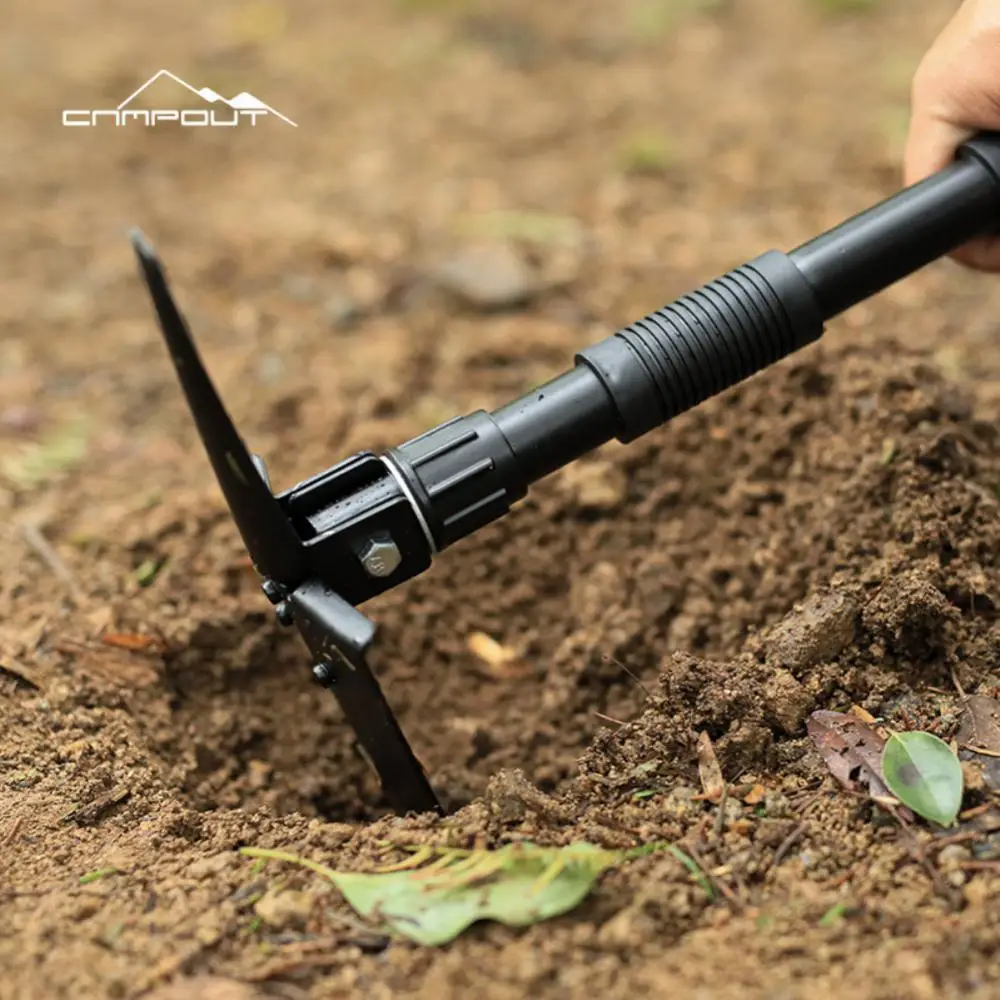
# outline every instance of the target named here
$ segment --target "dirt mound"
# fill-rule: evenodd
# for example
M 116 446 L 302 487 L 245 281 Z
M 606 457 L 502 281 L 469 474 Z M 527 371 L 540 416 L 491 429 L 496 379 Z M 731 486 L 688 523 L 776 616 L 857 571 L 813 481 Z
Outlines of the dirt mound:
M 308 684 L 301 649 L 262 609 L 225 521 L 174 514 L 117 543 L 138 559 L 144 544 L 169 553 L 174 578 L 188 580 L 188 602 L 158 620 L 166 651 L 95 653 L 92 643 L 54 650 L 43 699 L 25 684 L 7 698 L 9 725 L 30 735 L 7 750 L 7 799 L 30 787 L 37 803 L 76 803 L 44 838 L 46 855 L 17 868 L 16 892 L 30 892 L 91 843 L 95 867 L 112 866 L 152 880 L 143 911 L 162 916 L 159 895 L 194 880 L 214 922 L 178 968 L 200 968 L 207 947 L 248 921 L 246 870 L 230 852 L 241 843 L 283 845 L 356 863 L 384 852 L 384 839 L 472 844 L 523 835 L 560 843 L 579 837 L 617 847 L 667 838 L 686 846 L 713 882 L 709 894 L 673 859 L 648 859 L 613 877 L 574 921 L 515 940 L 496 930 L 471 935 L 453 954 L 474 956 L 489 941 L 514 956 L 537 940 L 547 958 L 509 988 L 530 989 L 554 975 L 574 934 L 593 955 L 586 968 L 611 991 L 624 955 L 653 961 L 667 941 L 696 951 L 695 926 L 743 925 L 752 913 L 762 929 L 753 963 L 764 963 L 794 896 L 818 920 L 862 856 L 874 864 L 858 914 L 899 931 L 904 909 L 949 907 L 961 923 L 992 891 L 992 882 L 933 883 L 898 837 L 871 821 L 870 808 L 832 790 L 803 733 L 812 709 L 862 707 L 894 724 L 953 735 L 959 705 L 952 678 L 971 691 L 998 683 L 995 608 L 998 592 L 1000 441 L 992 425 L 975 419 L 968 400 L 919 357 L 887 343 L 879 356 L 841 350 L 786 364 L 628 448 L 613 447 L 543 484 L 503 522 L 441 557 L 437 570 L 373 607 L 384 628 L 382 678 L 449 806 L 468 804 L 442 824 L 387 818 L 357 829 L 340 824 L 379 813 L 377 794 L 328 698 Z M 22 911 L 20 930 L 30 938 L 73 911 L 86 927 L 108 922 L 108 908 L 139 904 L 136 884 L 51 904 L 38 924 Z M 699 799 L 695 742 L 708 732 L 734 791 L 721 809 Z M 483 629 L 518 653 L 512 674 L 475 659 L 465 640 Z M 443 961 L 426 980 L 418 954 L 404 951 L 399 982 L 457 985 L 460 966 Z M 211 967 L 270 978 L 281 974 L 231 943 Z M 122 612 L 116 626 L 139 629 L 158 603 L 147 593 Z M 349 949 L 319 967 L 365 976 L 370 962 Z M 792 870 L 825 886 L 801 898 L 789 888 Z M 124 923 L 134 943 L 154 916 Z M 934 976 L 959 975 L 939 959 Z M 198 920 L 178 901 L 178 919 Z
M 847 355 L 786 367 L 627 449 L 615 447 L 542 484 L 504 521 L 443 555 L 433 572 L 370 607 L 383 629 L 381 675 L 404 724 L 450 806 L 466 803 L 502 767 L 518 767 L 547 791 L 573 774 L 576 759 L 606 717 L 628 719 L 645 697 L 635 678 L 651 683 L 666 666 L 682 713 L 720 739 L 736 724 L 749 751 L 771 743 L 754 725 L 801 736 L 803 715 L 818 698 L 847 697 L 881 712 L 888 692 L 905 683 L 948 685 L 953 666 L 974 684 L 990 661 L 994 581 L 987 575 L 996 551 L 997 440 L 992 425 L 973 421 L 967 402 L 922 362 L 887 344 L 891 376 L 874 360 Z M 224 619 L 212 595 L 213 619 L 202 618 L 194 602 L 186 628 L 174 633 L 161 676 L 174 701 L 164 734 L 150 726 L 151 747 L 182 770 L 179 782 L 195 805 L 260 803 L 340 820 L 357 816 L 359 793 L 369 816 L 378 805 L 375 788 L 354 755 L 330 699 L 307 683 L 306 660 L 296 639 L 283 637 L 263 610 Z M 711 657 L 739 654 L 749 636 L 750 654 L 768 665 L 730 673 L 669 663 L 674 649 Z M 482 630 L 516 651 L 522 669 L 496 672 L 469 651 L 467 638 Z M 827 587 L 836 598 L 778 628 L 772 652 L 755 630 L 775 623 L 796 601 Z M 853 633 L 855 616 L 860 644 L 848 670 L 841 650 Z M 961 634 L 962 614 L 980 630 Z M 254 602 L 241 590 L 241 609 Z

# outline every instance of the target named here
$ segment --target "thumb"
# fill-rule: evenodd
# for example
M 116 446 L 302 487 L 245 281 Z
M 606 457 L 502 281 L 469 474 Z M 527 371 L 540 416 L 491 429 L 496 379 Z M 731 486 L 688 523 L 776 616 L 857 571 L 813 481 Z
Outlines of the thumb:
M 963 127 L 933 114 L 918 106 L 914 110 L 908 133 L 904 156 L 904 184 L 908 186 L 914 184 L 947 166 L 953 160 L 958 147 L 975 134 L 975 130 Z

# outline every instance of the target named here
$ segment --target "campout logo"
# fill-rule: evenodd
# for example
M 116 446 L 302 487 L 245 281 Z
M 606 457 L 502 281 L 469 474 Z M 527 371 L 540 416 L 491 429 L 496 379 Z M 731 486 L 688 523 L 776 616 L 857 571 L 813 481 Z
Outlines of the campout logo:
M 225 98 L 208 87 L 196 88 L 166 69 L 162 69 L 151 77 L 114 109 L 68 109 L 62 111 L 62 125 L 69 127 L 92 127 L 108 124 L 119 127 L 135 125 L 150 128 L 165 123 L 177 123 L 186 127 L 235 127 L 248 122 L 252 126 L 256 126 L 258 118 L 272 116 L 293 127 L 297 127 L 296 123 L 249 92 L 241 92 L 231 99 Z M 133 102 L 154 83 L 164 77 L 179 85 L 203 100 L 210 107 L 198 108 L 183 108 L 177 107 L 151 108 L 129 107 Z

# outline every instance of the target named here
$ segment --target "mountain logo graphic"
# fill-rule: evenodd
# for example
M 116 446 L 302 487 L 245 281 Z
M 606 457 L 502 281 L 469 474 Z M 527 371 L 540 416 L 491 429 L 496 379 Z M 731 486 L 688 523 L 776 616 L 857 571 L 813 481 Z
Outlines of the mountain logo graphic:
M 196 88 L 165 68 L 160 69 L 114 109 L 88 110 L 72 109 L 62 111 L 63 126 L 93 126 L 103 119 L 110 119 L 119 126 L 134 122 L 149 126 L 168 121 L 178 122 L 182 125 L 197 126 L 233 127 L 248 118 L 252 126 L 256 125 L 258 117 L 272 115 L 294 128 L 298 124 L 246 90 L 229 99 L 208 87 Z M 231 116 L 217 115 L 214 107 L 202 109 L 159 109 L 153 110 L 130 108 L 129 104 L 160 78 L 167 78 L 195 95 L 211 106 L 226 106 L 234 112 Z

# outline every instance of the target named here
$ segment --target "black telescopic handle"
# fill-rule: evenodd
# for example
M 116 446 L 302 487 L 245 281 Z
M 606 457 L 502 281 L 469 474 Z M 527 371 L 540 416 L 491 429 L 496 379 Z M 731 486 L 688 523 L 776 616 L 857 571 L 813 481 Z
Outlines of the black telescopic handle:
M 827 320 L 976 237 L 1000 229 L 1000 133 L 982 133 L 963 145 L 951 165 L 788 253 L 771 250 L 579 352 L 574 369 L 488 415 L 483 411 L 443 424 L 390 453 L 441 549 L 505 513 L 530 484 L 614 438 L 627 443 L 820 338 Z
M 1000 134 L 980 135 L 963 146 L 950 166 L 852 218 L 788 254 L 773 250 L 618 332 L 615 336 L 581 352 L 578 358 L 598 376 L 615 403 L 622 424 L 617 437 L 629 441 L 822 336 L 824 322 L 1000 223 Z
M 791 251 L 789 257 L 812 288 L 824 319 L 830 319 L 974 238 L 1000 226 L 1000 134 L 983 133 L 960 147 L 955 161 L 946 168 Z

